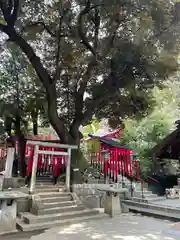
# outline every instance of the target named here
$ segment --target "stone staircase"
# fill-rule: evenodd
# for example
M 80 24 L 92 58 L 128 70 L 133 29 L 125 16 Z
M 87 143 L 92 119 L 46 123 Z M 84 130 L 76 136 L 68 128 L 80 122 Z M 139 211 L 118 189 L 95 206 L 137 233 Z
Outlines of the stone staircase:
M 132 200 L 134 201 L 141 202 L 142 200 L 142 198 L 144 202 L 153 202 L 160 201 L 166 199 L 163 195 L 163 197 L 158 196 L 158 195 L 153 193 L 148 189 L 148 185 L 147 183 L 143 184 L 143 198 L 142 197 L 142 187 L 140 182 L 136 182 L 135 184 L 135 188 L 133 192 L 133 195 Z M 87 172 L 85 176 L 86 180 L 87 183 L 92 184 L 103 184 L 104 182 L 104 176 L 101 174 L 96 170 L 96 175 L 94 176 L 93 174 L 95 170 L 91 170 L 92 168 L 93 167 L 89 168 L 91 171 L 91 173 Z M 129 179 L 125 177 L 123 177 L 123 179 L 124 187 L 129 189 L 129 191 L 128 198 L 131 199 L 131 183 Z M 122 187 L 122 177 L 120 174 L 118 177 L 118 183 L 112 183 L 111 185 L 115 186 L 116 187 Z M 99 177 L 96 177 L 97 176 Z
M 144 184 L 143 187 L 143 191 L 142 190 L 142 187 L 140 182 L 136 182 L 134 188 L 132 200 L 134 201 L 141 202 L 143 198 L 143 202 L 144 201 L 147 202 L 153 202 L 160 201 L 166 199 L 163 195 L 163 197 L 158 196 L 157 194 L 153 194 L 152 191 L 148 190 L 148 184 Z M 126 178 L 124 178 L 123 181 L 125 185 L 124 186 L 129 189 L 129 196 L 131 199 L 131 185 L 130 181 Z M 143 192 L 143 197 L 142 196 L 142 192 Z M 119 184 L 121 184 L 120 182 Z
M 72 223 L 82 222 L 94 219 L 100 219 L 108 215 L 101 213 L 96 209 L 88 209 L 80 203 L 74 198 L 72 193 L 65 191 L 64 185 L 60 184 L 54 186 L 49 182 L 49 178 L 46 181 L 44 177 L 43 181 L 37 181 L 36 190 L 36 194 L 40 197 L 43 208 L 38 209 L 36 213 L 32 212 L 27 212 L 19 214 L 17 218 L 17 228 L 21 231 L 31 231 L 43 229 L 46 229 L 57 226 L 68 225 Z

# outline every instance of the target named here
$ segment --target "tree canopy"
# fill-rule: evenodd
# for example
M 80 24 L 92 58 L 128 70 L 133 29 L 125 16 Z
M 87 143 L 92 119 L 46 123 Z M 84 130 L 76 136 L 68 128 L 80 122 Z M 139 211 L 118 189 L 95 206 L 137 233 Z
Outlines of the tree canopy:
M 123 136 L 121 140 L 122 143 L 127 144 L 135 150 L 139 156 L 141 164 L 142 170 L 146 172 L 150 171 L 150 167 L 152 163 L 152 151 L 155 145 L 159 143 L 169 134 L 174 130 L 176 126 L 175 124 L 176 120 L 180 117 L 180 114 L 178 110 L 179 106 L 179 102 L 176 96 L 178 91 L 176 88 L 176 92 L 170 88 L 166 88 L 162 90 L 155 88 L 153 92 L 154 97 L 156 106 L 152 112 L 144 118 L 140 120 L 128 119 L 124 121 L 124 132 Z
M 0 64 L 0 115 L 4 120 L 6 126 L 9 125 L 8 129 L 5 130 L 10 133 L 12 128 L 14 129 L 16 134 L 21 131 L 28 135 L 28 124 L 30 120 L 35 125 L 37 125 L 38 119 L 41 112 L 41 116 L 44 115 L 44 111 L 46 104 L 45 95 L 42 86 L 33 71 L 27 60 L 24 55 L 22 55 L 18 48 L 14 48 L 12 45 L 1 55 Z M 34 134 L 37 135 L 37 126 L 36 126 L 36 130 L 34 126 Z
M 6 34 L 1 38 L 15 43 L 30 62 L 44 88 L 48 105 L 48 119 L 63 143 L 71 142 L 78 143 L 79 137 L 79 126 L 88 124 L 94 116 L 100 118 L 105 117 L 109 118 L 112 124 L 117 124 L 123 117 L 143 113 L 151 106 L 152 88 L 156 85 L 162 84 L 164 80 L 178 69 L 179 39 L 179 23 L 180 3 L 166 0 L 142 0 L 138 1 L 130 0 L 125 1 L 107 0 L 67 0 L 51 1 L 37 0 L 33 1 L 25 0 L 0 0 L 0 31 Z

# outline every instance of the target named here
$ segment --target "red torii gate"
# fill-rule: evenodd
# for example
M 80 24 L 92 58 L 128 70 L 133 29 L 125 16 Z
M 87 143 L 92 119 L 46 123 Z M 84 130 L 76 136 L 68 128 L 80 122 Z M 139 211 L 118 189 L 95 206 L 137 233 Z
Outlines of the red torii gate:
M 59 156 L 47 153 L 48 154 L 45 153 L 46 151 L 51 152 L 63 152 L 66 150 L 58 147 L 44 146 L 39 145 L 39 150 L 45 151 L 44 154 L 38 154 L 37 172 L 40 176 L 43 172 L 53 173 L 54 176 L 57 177 L 61 168 L 65 169 L 66 167 L 66 156 Z M 29 157 L 26 174 L 26 177 L 29 177 L 31 175 L 32 171 L 33 163 L 33 159 L 35 147 L 34 145 L 28 143 L 26 146 L 25 156 L 28 157 Z M 51 137 L 37 136 L 32 137 L 27 139 L 28 141 L 26 142 L 33 141 L 39 141 L 46 142 L 59 143 L 59 140 L 55 139 L 54 139 Z

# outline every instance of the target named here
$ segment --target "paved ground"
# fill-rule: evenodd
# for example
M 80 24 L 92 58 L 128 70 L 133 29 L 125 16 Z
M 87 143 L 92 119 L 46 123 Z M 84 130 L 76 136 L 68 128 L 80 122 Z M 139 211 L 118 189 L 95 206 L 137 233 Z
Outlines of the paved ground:
M 155 202 L 151 202 L 154 204 L 159 205 L 163 205 L 172 207 L 176 207 L 180 208 L 180 199 L 166 199 L 164 200 L 159 201 Z
M 0 240 L 30 240 L 31 237 L 34 236 L 38 235 L 42 233 L 44 233 L 44 231 L 37 231 L 33 232 L 18 232 L 14 234 L 10 234 L 2 236 L 0 236 Z
M 57 228 L 48 230 L 45 233 L 32 237 L 31 240 L 42 240 L 46 239 L 57 240 L 97 240 L 95 239 L 102 240 L 117 240 L 115 239 L 124 240 L 180 240 L 180 223 L 175 224 L 170 222 L 156 219 L 149 217 L 138 216 L 133 214 L 131 215 L 124 215 L 120 217 L 112 218 L 108 218 L 101 220 L 78 224 L 71 225 L 62 229 L 61 227 Z
M 0 240 L 43 240 L 47 239 L 56 240 L 103 240 L 152 240 L 180 240 L 180 223 L 173 223 L 168 221 L 155 219 L 150 217 L 141 216 L 141 215 L 128 214 L 114 218 L 110 218 L 108 217 L 102 220 L 92 221 L 87 223 L 83 223 L 71 225 L 67 227 L 61 227 L 47 230 L 46 232 L 39 231 L 32 233 L 19 233 L 7 236 L 0 236 Z

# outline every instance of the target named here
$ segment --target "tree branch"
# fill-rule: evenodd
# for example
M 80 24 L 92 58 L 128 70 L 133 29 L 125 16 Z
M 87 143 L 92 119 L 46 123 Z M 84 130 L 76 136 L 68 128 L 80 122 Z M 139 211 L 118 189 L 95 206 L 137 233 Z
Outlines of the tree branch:
M 95 11 L 94 22 L 95 26 L 95 30 L 94 43 L 94 48 L 97 53 L 98 42 L 98 38 L 100 25 L 100 14 L 98 8 L 96 8 Z
M 81 41 L 82 45 L 83 43 L 85 47 L 95 56 L 96 56 L 96 53 L 94 49 L 90 43 L 89 43 L 85 33 L 84 34 L 83 27 L 83 19 L 86 14 L 91 10 L 91 0 L 87 0 L 87 3 L 85 7 L 80 13 L 78 17 L 78 31 Z
M 12 26 L 14 26 L 17 20 L 18 16 L 19 9 L 20 5 L 20 0 L 14 0 L 14 7 L 13 12 L 11 16 L 9 24 Z M 10 2 L 12 2 L 11 0 Z
M 108 37 L 107 38 L 107 42 L 106 46 L 104 43 L 102 47 L 103 48 L 100 52 L 100 53 L 102 57 L 106 57 L 109 53 L 113 46 L 114 40 L 116 36 L 118 30 L 121 24 L 121 23 L 125 21 L 126 17 L 124 17 L 120 19 L 118 18 L 119 19 L 115 19 L 115 24 L 116 25 L 112 26 L 112 30 Z
M 46 30 L 49 35 L 54 38 L 56 38 L 56 33 L 52 32 L 49 26 L 48 26 L 42 21 L 36 21 L 38 22 L 33 22 L 23 27 L 22 31 L 25 31 L 27 29 L 25 28 L 37 26 L 42 26 L 44 30 Z
M 8 34 L 7 31 L 7 26 L 3 24 L 0 24 L 0 31 L 5 33 Z
M 102 97 L 98 97 L 91 100 L 89 102 L 87 105 L 87 108 L 83 114 L 83 118 L 82 123 L 86 125 L 89 121 L 90 120 L 91 120 L 93 115 L 95 111 L 101 103 L 102 103 L 105 99 L 107 103 L 107 101 L 111 96 L 112 98 L 112 94 L 115 94 L 118 92 L 119 88 L 123 87 L 119 85 L 122 83 L 120 81 L 118 88 L 116 85 L 115 88 L 112 84 L 111 89 L 107 88 L 107 82 L 111 81 L 111 80 L 113 77 L 114 70 L 112 69 L 111 73 L 110 73 L 108 78 L 105 80 L 104 81 L 100 86 L 102 89 L 107 89 L 107 92 L 104 92 L 104 96 Z M 120 77 L 126 71 L 127 67 L 127 65 L 125 65 L 121 72 Z M 109 94 L 110 92 L 111 94 Z
M 9 26 L 10 27 L 14 27 L 15 23 L 17 19 L 19 10 L 20 4 L 19 0 L 8 0 L 8 4 L 7 4 L 1 0 L 0 3 L 0 7 L 3 14 L 4 18 L 6 22 Z
M 4 20 L 8 23 L 10 19 L 11 15 L 8 13 L 7 8 L 7 7 L 4 1 L 0 0 L 0 8 L 3 14 L 4 18 Z
M 75 115 L 74 120 L 72 124 L 72 126 L 75 125 L 79 125 L 82 119 L 83 115 L 82 110 L 83 112 L 83 106 L 84 102 L 83 101 L 84 95 L 87 85 L 88 82 L 91 76 L 93 70 L 97 63 L 96 58 L 96 53 L 98 45 L 98 38 L 100 23 L 100 18 L 99 11 L 96 6 L 93 20 L 95 27 L 95 31 L 94 42 L 93 47 L 90 45 L 82 29 L 82 24 L 83 16 L 88 13 L 92 8 L 93 10 L 95 6 L 91 7 L 91 2 L 92 1 L 88 0 L 87 3 L 86 7 L 83 9 L 79 16 L 78 26 L 79 34 L 83 43 L 86 47 L 89 51 L 90 50 L 93 55 L 93 56 L 88 65 L 87 69 L 84 74 L 80 80 L 77 84 L 77 88 L 75 100 Z
M 12 0 L 8 0 L 8 13 L 11 14 L 12 12 L 13 7 L 13 3 Z
M 59 76 L 60 76 L 61 70 L 60 58 L 61 44 L 61 40 L 62 36 L 61 31 L 62 33 L 62 28 L 63 20 L 66 14 L 69 12 L 70 9 L 71 3 L 69 7 L 68 5 L 68 8 L 62 9 L 62 5 L 61 8 L 59 11 L 59 25 L 57 35 L 57 45 L 56 62 L 56 69 L 55 73 L 54 78 L 53 78 L 55 82 L 57 81 Z
M 90 62 L 88 66 L 86 71 L 79 82 L 77 88 L 78 88 L 76 93 L 75 102 L 75 119 L 77 122 L 78 118 L 80 120 L 82 117 L 83 103 L 84 93 L 86 89 L 87 85 L 88 82 L 91 76 L 93 70 L 96 65 L 96 60 L 93 58 Z

